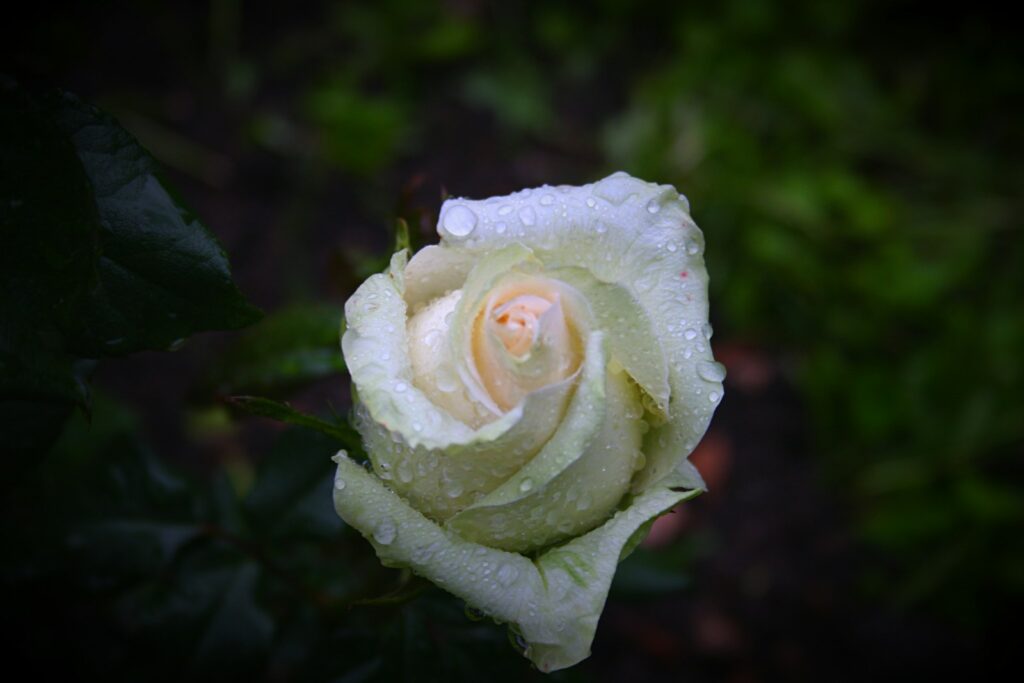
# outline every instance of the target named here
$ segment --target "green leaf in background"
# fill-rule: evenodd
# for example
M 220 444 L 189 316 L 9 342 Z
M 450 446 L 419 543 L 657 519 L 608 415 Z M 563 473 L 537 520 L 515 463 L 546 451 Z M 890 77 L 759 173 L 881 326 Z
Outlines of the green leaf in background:
M 7 80 L 0 80 L 0 237 L 3 241 L 0 257 L 0 417 L 8 447 L 14 455 L 47 448 L 56 436 L 52 425 L 61 423 L 75 405 L 88 407 L 87 377 L 92 367 L 78 362 L 63 344 L 62 331 L 85 296 L 96 248 L 98 215 L 91 198 L 91 190 L 72 144 L 46 116 L 43 106 Z
M 0 83 L 0 234 L 4 247 L 0 255 L 0 420 L 15 455 L 46 451 L 73 407 L 88 408 L 88 379 L 95 359 L 139 351 L 172 349 L 196 331 L 242 328 L 260 316 L 233 284 L 226 256 L 214 236 L 177 201 L 157 176 L 153 160 L 112 117 L 66 93 L 31 94 L 7 78 Z
M 400 150 L 407 128 L 407 115 L 400 101 L 393 98 L 367 96 L 345 82 L 331 82 L 311 91 L 306 102 L 306 113 L 316 127 L 330 160 L 342 168 L 358 174 L 371 174 L 394 160 Z
M 339 445 L 357 452 L 361 450 L 361 443 L 359 435 L 347 422 L 329 421 L 297 411 L 288 404 L 261 397 L 243 396 L 236 396 L 229 399 L 231 405 L 253 415 L 270 418 L 278 421 L 316 431 L 332 437 L 338 441 Z
M 337 439 L 320 432 L 303 429 L 291 429 L 281 435 L 267 454 L 259 461 L 256 482 L 244 500 L 244 509 L 257 534 L 289 541 L 307 537 L 336 538 L 343 525 L 331 507 L 323 504 L 325 500 L 330 500 L 334 477 L 334 466 L 330 458 L 338 449 Z
M 339 327 L 343 314 L 339 306 L 297 304 L 272 313 L 243 333 L 222 356 L 207 381 L 218 394 L 274 394 L 319 379 L 343 372 L 345 367 L 343 357 L 339 350 Z
M 241 328 L 256 321 L 261 316 L 234 285 L 226 255 L 211 232 L 175 199 L 157 175 L 155 161 L 112 117 L 66 93 L 46 98 L 53 120 L 73 144 L 93 190 L 98 217 L 98 250 L 93 281 L 71 344 L 74 350 L 85 356 L 119 355 L 145 349 L 167 349 L 197 331 Z

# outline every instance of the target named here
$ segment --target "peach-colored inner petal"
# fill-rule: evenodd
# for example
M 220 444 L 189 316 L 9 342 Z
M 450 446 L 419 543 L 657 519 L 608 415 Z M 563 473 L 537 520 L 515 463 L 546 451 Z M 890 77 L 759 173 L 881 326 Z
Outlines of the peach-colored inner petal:
M 552 306 L 552 302 L 545 298 L 530 293 L 517 296 L 503 304 L 491 313 L 492 328 L 499 337 L 507 350 L 515 356 L 524 356 L 536 340 L 539 317 Z
M 558 282 L 537 278 L 532 278 L 501 287 L 492 292 L 486 305 L 474 322 L 472 333 L 473 362 L 480 382 L 496 405 L 503 411 L 511 409 L 528 393 L 569 376 L 579 364 L 578 350 L 561 302 L 561 288 Z M 534 352 L 543 353 L 543 358 L 536 356 Z

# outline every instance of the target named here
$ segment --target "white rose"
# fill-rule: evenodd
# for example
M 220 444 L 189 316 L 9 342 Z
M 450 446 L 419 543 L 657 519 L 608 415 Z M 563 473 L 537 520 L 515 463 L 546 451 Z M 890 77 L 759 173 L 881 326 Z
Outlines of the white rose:
M 592 185 L 544 187 L 484 200 L 449 199 L 443 206 L 439 223 L 440 245 L 425 247 L 408 262 L 405 251 L 393 255 L 389 270 L 368 279 L 348 301 L 342 347 L 353 382 L 358 426 L 373 466 L 372 473 L 339 453 L 334 500 L 339 515 L 369 538 L 385 565 L 408 567 L 515 630 L 526 644 L 525 654 L 544 672 L 571 666 L 587 656 L 617 563 L 641 539 L 651 520 L 704 487 L 699 475 L 686 458 L 701 438 L 721 397 L 724 368 L 713 360 L 709 342 L 707 275 L 702 257 L 703 236 L 689 216 L 688 202 L 671 187 L 649 184 L 619 172 Z

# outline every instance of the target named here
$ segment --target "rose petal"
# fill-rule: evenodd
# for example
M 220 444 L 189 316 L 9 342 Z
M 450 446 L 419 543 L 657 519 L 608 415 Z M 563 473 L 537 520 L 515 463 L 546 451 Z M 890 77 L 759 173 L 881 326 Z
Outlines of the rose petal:
M 389 566 L 405 567 L 439 585 L 500 622 L 508 623 L 526 642 L 525 654 L 543 673 L 566 668 L 587 657 L 620 555 L 636 543 L 646 523 L 682 501 L 698 494 L 670 476 L 635 498 L 627 509 L 619 511 L 603 525 L 534 559 L 470 542 L 430 521 L 358 464 L 339 453 L 334 496 L 335 509 L 347 523 L 360 531 L 373 545 L 380 559 Z

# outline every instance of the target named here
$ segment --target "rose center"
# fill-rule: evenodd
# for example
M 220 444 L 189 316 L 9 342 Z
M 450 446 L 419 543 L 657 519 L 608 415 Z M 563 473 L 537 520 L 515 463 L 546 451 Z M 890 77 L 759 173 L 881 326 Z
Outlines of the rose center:
M 494 324 L 492 328 L 499 338 L 508 352 L 520 358 L 527 353 L 536 341 L 539 330 L 539 318 L 552 306 L 552 302 L 540 296 L 529 294 L 523 294 L 515 297 L 494 310 L 491 315 Z

